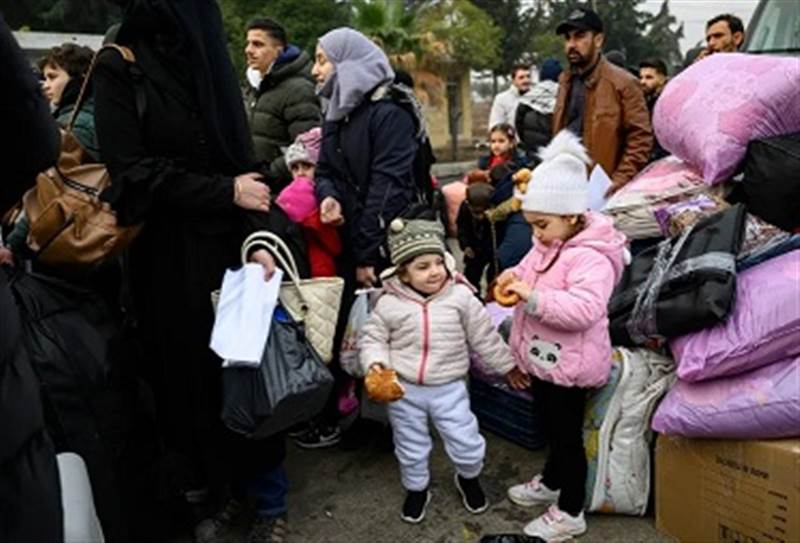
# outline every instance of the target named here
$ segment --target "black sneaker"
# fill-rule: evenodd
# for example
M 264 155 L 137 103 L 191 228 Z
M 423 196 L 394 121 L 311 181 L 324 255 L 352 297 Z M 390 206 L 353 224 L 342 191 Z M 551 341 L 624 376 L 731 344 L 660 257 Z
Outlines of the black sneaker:
M 463 504 L 466 510 L 473 514 L 479 514 L 484 512 L 488 509 L 489 504 L 480 484 L 478 477 L 467 479 L 455 474 L 455 485 L 461 495 Z
M 338 444 L 341 440 L 341 431 L 338 425 L 330 426 L 321 426 L 313 425 L 305 434 L 295 439 L 295 444 L 300 447 L 306 449 L 315 449 L 332 447 Z
M 426 508 L 431 498 L 431 493 L 428 489 L 421 491 L 408 491 L 404 502 L 401 517 L 402 520 L 408 523 L 415 524 L 422 522 L 425 516 Z

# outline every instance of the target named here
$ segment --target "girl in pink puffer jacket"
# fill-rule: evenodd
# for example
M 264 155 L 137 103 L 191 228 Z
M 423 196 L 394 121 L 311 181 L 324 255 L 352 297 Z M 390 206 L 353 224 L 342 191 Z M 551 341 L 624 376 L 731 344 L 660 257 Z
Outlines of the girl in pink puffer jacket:
M 561 541 L 582 534 L 587 529 L 583 514 L 587 468 L 582 436 L 583 418 L 587 389 L 600 387 L 608 380 L 611 366 L 611 346 L 608 328 L 607 304 L 624 268 L 626 239 L 605 216 L 588 211 L 587 167 L 591 162 L 579 139 L 568 131 L 562 131 L 540 154 L 543 161 L 533 172 L 533 177 L 525 194 L 519 194 L 524 218 L 534 229 L 534 247 L 517 266 L 504 272 L 497 280 L 506 292 L 514 292 L 521 298 L 514 311 L 510 342 L 518 369 L 526 375 L 514 380 L 520 386 L 531 384 L 550 449 L 543 473 L 508 490 L 510 500 L 520 505 L 553 504 L 548 511 L 525 526 L 524 533 L 550 541 Z

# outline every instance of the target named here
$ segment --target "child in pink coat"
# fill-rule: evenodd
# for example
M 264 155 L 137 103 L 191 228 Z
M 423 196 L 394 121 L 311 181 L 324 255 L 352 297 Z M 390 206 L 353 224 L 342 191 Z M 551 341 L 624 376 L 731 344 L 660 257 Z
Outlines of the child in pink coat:
M 608 328 L 607 304 L 624 267 L 626 239 L 604 215 L 587 211 L 587 167 L 591 162 L 579 138 L 564 130 L 540 154 L 543 161 L 535 170 L 526 193 L 516 195 L 521 199 L 523 215 L 534 231 L 534 247 L 517 266 L 506 271 L 497 279 L 507 292 L 514 292 L 521 298 L 514 311 L 510 342 L 518 369 L 513 384 L 519 387 L 532 386 L 550 448 L 543 473 L 508 490 L 510 500 L 522 506 L 551 505 L 546 512 L 524 527 L 525 534 L 549 541 L 562 541 L 581 534 L 587 529 L 583 513 L 587 467 L 582 437 L 583 418 L 587 389 L 601 387 L 609 378 L 611 363 L 611 346 Z
M 335 258 L 341 253 L 341 244 L 336 226 L 322 224 L 316 196 L 314 179 L 316 166 L 319 157 L 322 134 L 320 128 L 316 127 L 298 135 L 294 143 L 285 150 L 285 161 L 293 176 L 293 181 L 282 190 L 276 200 L 276 204 L 286 213 L 290 220 L 300 225 L 304 236 L 312 277 L 332 277 L 337 275 Z

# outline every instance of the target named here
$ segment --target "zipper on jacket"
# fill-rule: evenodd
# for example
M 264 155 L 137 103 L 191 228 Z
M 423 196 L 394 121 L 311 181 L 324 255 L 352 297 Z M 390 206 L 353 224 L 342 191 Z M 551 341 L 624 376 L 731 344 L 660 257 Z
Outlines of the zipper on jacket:
M 429 352 L 429 325 L 428 304 L 422 304 L 423 318 L 423 334 L 422 357 L 418 377 L 418 384 L 423 384 L 424 378 Z

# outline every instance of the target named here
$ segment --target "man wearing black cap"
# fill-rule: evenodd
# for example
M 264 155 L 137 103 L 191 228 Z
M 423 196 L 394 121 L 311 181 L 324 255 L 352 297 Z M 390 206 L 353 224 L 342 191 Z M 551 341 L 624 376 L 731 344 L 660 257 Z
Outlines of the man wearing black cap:
M 595 12 L 587 8 L 577 7 L 570 12 L 566 20 L 557 27 L 556 32 L 565 38 L 565 53 L 571 68 L 562 73 L 553 124 L 554 134 L 566 127 L 581 137 L 593 160 L 602 166 L 613 181 L 609 194 L 618 190 L 629 181 L 647 164 L 653 143 L 651 124 L 643 93 L 636 78 L 625 70 L 611 64 L 601 55 L 604 42 L 603 22 Z

